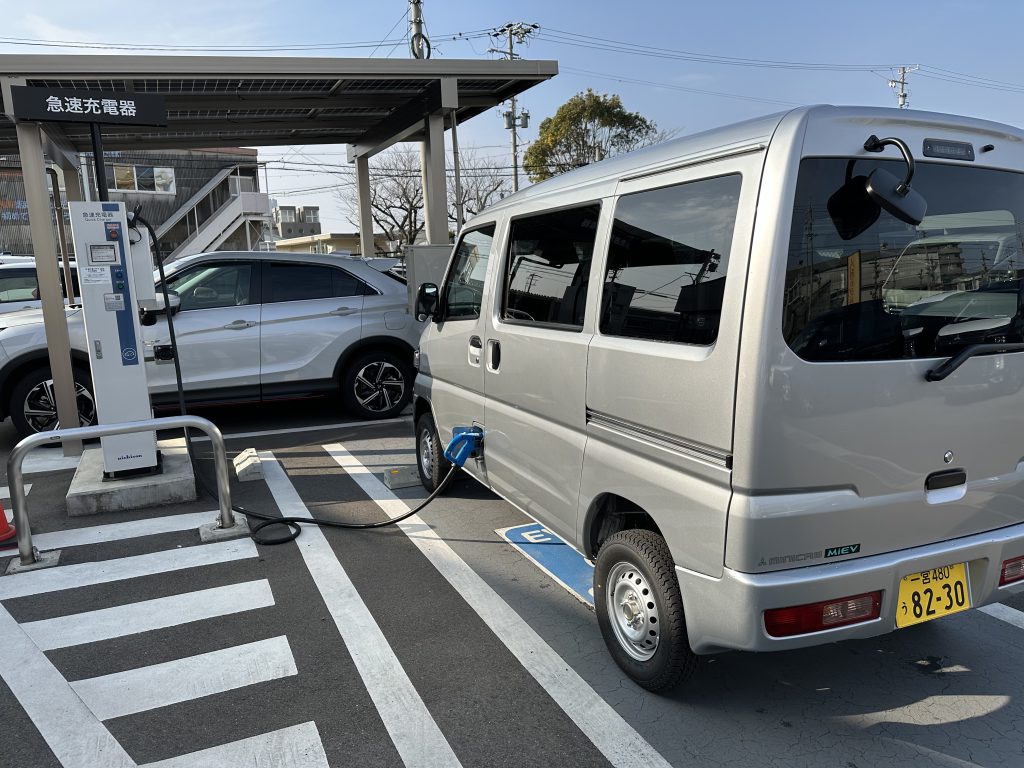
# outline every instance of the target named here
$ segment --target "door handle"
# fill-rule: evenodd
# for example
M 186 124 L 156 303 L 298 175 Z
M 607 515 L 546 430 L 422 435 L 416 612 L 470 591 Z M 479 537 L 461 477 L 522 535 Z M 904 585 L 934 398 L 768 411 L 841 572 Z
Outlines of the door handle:
M 469 341 L 468 360 L 470 365 L 476 367 L 480 367 L 481 356 L 483 348 L 483 344 L 481 338 L 475 335 L 470 337 Z
M 487 366 L 490 371 L 497 372 L 499 368 L 501 360 L 501 345 L 497 340 L 491 339 L 488 342 L 488 362 Z
M 342 306 L 330 312 L 331 315 L 340 316 L 345 316 L 357 313 L 359 310 L 355 308 L 348 307 Z
M 223 326 L 223 329 L 232 330 L 242 330 L 252 327 L 257 324 L 254 322 L 239 320 L 237 320 Z
M 469 342 L 469 346 L 474 349 L 482 349 L 483 345 L 482 341 L 480 337 L 475 335 L 470 338 Z

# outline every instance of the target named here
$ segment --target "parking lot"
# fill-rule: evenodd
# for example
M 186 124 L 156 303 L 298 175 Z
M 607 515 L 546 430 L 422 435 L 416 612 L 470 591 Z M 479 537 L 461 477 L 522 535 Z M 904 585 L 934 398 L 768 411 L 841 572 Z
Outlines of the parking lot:
M 729 766 L 1023 765 L 1024 597 L 988 613 L 973 611 L 878 638 L 777 654 L 726 654 L 706 658 L 693 682 L 666 697 L 649 694 L 628 681 L 608 657 L 591 608 L 576 594 L 497 533 L 532 521 L 469 479 L 458 479 L 445 496 L 399 526 L 376 530 L 304 529 L 296 542 L 266 548 L 244 539 L 201 545 L 196 528 L 215 519 L 215 500 L 69 520 L 62 507 L 71 469 L 29 474 L 29 505 L 38 547 L 63 549 L 60 567 L 0 579 L 0 705 L 7 731 L 0 764 L 14 766 L 423 766 Z M 321 400 L 267 409 L 239 408 L 204 412 L 223 428 L 231 453 L 253 446 L 263 452 L 265 481 L 233 485 L 235 501 L 256 511 L 369 522 L 403 512 L 425 495 L 419 487 L 389 492 L 378 479 L 382 469 L 416 461 L 409 417 L 373 424 L 351 423 Z M 3 461 L 15 440 L 8 422 L 0 430 Z

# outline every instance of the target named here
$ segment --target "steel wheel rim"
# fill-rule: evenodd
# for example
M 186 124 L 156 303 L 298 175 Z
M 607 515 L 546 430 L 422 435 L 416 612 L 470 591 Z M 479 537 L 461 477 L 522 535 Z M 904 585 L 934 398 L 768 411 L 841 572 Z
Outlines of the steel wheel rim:
M 377 361 L 368 364 L 358 371 L 354 379 L 353 390 L 356 400 L 362 408 L 375 412 L 382 412 L 390 410 L 402 400 L 406 386 L 404 377 L 398 367 L 386 361 Z
M 424 428 L 420 433 L 419 455 L 420 466 L 426 478 L 433 478 L 433 455 L 434 443 L 432 431 L 428 428 Z
M 645 577 L 636 566 L 628 562 L 619 562 L 610 569 L 606 584 L 606 611 L 615 635 L 621 647 L 634 659 L 642 662 L 650 660 L 658 649 L 660 638 L 660 616 L 653 592 Z
M 24 417 L 30 429 L 35 432 L 50 431 L 60 428 L 57 412 L 53 380 L 47 379 L 34 386 L 26 395 L 22 408 Z M 96 412 L 93 396 L 82 384 L 75 382 L 75 390 L 80 426 L 87 426 L 95 423 Z

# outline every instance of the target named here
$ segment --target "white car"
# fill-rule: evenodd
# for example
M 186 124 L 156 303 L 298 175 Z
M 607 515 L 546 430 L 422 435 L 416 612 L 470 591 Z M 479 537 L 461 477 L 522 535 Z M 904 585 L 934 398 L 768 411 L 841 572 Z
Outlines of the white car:
M 412 397 L 412 356 L 422 327 L 407 311 L 407 288 L 403 281 L 356 260 L 323 255 L 270 252 L 215 252 L 183 258 L 166 267 L 168 288 L 180 296 L 181 306 L 173 318 L 187 403 L 232 403 L 338 394 L 353 414 L 366 420 L 397 415 Z M 0 315 L 0 418 L 9 417 L 21 435 L 58 427 L 41 312 L 37 310 Z M 150 394 L 155 408 L 177 404 L 177 393 L 166 317 L 160 315 L 153 326 L 143 327 Z M 92 395 L 83 318 L 79 307 L 69 307 L 67 311 L 81 424 L 95 423 L 96 411 Z
M 0 314 L 29 309 L 37 309 L 41 307 L 35 263 L 33 259 L 19 260 L 11 262 L 0 261 Z M 77 268 L 72 261 L 71 269 L 76 299 L 71 303 L 80 303 L 77 275 Z M 58 271 L 62 289 L 66 295 L 63 267 L 59 267 Z

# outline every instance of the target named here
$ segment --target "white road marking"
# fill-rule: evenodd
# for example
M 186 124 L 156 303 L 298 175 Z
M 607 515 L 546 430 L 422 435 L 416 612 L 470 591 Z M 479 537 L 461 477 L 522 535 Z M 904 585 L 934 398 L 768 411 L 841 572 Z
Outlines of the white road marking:
M 320 528 L 307 526 L 295 542 L 340 633 L 368 692 L 406 768 L 453 766 L 462 766 L 429 712 L 383 634 L 332 550 Z M 271 452 L 260 452 L 266 482 L 282 515 L 289 517 L 312 517 L 281 466 Z
M 22 471 L 24 475 L 76 469 L 80 461 L 80 456 L 65 457 L 59 448 L 50 448 L 46 449 L 38 449 L 31 452 L 25 457 L 22 467 Z
M 110 560 L 57 567 L 0 577 L 0 600 L 8 599 L 99 584 L 248 558 L 258 556 L 256 546 L 250 538 L 199 545 L 171 550 Z
M 264 579 L 202 590 L 87 612 L 79 613 L 26 623 L 20 625 L 41 650 L 45 651 L 109 639 L 272 606 L 275 604 L 269 582 Z
M 978 610 L 988 615 L 1022 629 L 1024 629 L 1024 613 L 1016 609 L 999 603 L 982 606 Z
M 297 675 L 297 671 L 287 638 L 280 636 L 269 639 L 117 673 L 71 682 L 71 687 L 100 721 L 150 710 L 288 676 Z
M 214 509 L 208 512 L 191 513 L 130 521 L 45 533 L 33 534 L 33 545 L 42 551 L 116 541 L 159 534 L 198 529 L 201 525 L 214 522 L 218 514 Z
M 0 675 L 60 763 L 65 768 L 135 768 L 135 764 L 121 746 L 75 693 L 61 674 L 16 623 L 7 611 L 0 607 L 0 646 L 3 650 L 4 663 L 0 665 Z
M 249 766 L 256 768 L 330 768 L 315 722 L 307 722 L 302 724 L 157 762 L 148 764 L 142 768 L 231 768 Z
M 392 424 L 412 421 L 409 416 L 388 419 L 346 422 L 329 424 L 264 430 L 236 433 L 228 433 L 223 435 L 225 440 L 230 440 L 298 433 L 329 431 L 344 429 Z M 159 441 L 161 446 L 176 447 L 185 447 L 184 437 Z M 192 437 L 192 442 L 201 442 L 210 440 L 206 435 L 196 435 Z
M 434 566 L 452 585 L 519 661 L 612 764 L 621 768 L 670 768 L 670 764 L 602 698 L 475 572 L 416 514 L 397 525 Z M 409 512 L 410 507 L 386 488 L 376 475 L 339 443 L 322 446 L 389 518 Z
M 11 498 L 9 486 L 0 486 L 0 499 L 7 500 Z M 24 486 L 25 494 L 28 495 L 32 487 L 32 483 L 25 483 Z

